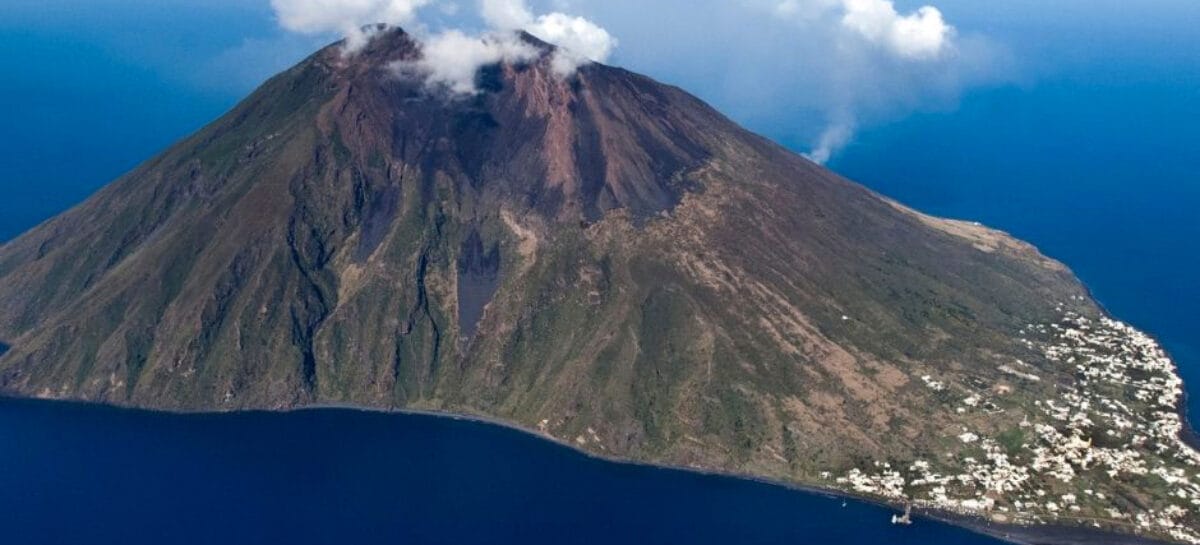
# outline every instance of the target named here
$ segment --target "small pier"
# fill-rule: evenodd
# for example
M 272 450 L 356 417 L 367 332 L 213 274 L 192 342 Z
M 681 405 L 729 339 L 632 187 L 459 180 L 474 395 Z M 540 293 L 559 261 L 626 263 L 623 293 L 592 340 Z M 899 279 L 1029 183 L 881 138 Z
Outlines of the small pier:
M 893 514 L 891 520 L 892 524 L 908 526 L 912 524 L 911 513 L 912 508 L 911 503 L 907 504 L 906 505 L 904 513 L 901 515 Z

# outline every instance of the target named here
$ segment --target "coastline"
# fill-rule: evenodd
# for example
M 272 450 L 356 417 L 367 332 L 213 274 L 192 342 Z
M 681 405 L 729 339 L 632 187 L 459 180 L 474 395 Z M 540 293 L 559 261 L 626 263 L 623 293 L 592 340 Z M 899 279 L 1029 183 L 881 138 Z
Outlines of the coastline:
M 1162 338 L 1139 326 L 1122 320 L 1111 311 L 1095 293 L 1090 285 L 1077 275 L 1074 271 L 1069 269 L 1071 274 L 1083 288 L 1087 296 L 1099 309 L 1104 316 L 1110 319 L 1127 323 L 1154 341 L 1171 361 L 1174 367 L 1175 374 L 1182 379 L 1178 360 L 1167 347 Z M 1175 409 L 1183 424 L 1180 435 L 1180 439 L 1193 449 L 1200 450 L 1200 434 L 1193 425 L 1189 409 L 1190 389 L 1194 386 L 1185 381 L 1183 383 L 1182 393 Z
M 434 418 L 498 427 L 549 443 L 594 460 L 616 464 L 752 482 L 807 494 L 854 501 L 896 511 L 904 511 L 904 504 L 842 490 L 730 471 L 665 463 L 644 461 L 597 453 L 583 449 L 573 443 L 509 421 L 484 415 L 424 409 L 376 407 L 342 403 L 320 403 L 268 409 L 193 410 L 147 408 L 138 406 L 85 400 L 21 397 L 0 393 L 0 400 L 30 403 L 59 404 L 181 416 L 212 416 L 242 414 L 282 414 L 333 411 Z M 1018 545 L 1172 545 L 1172 542 L 1084 526 L 1061 524 L 1029 525 L 996 522 L 977 516 L 913 506 L 914 516 L 965 529 L 978 534 Z M 902 526 L 895 531 L 904 531 Z
M 330 410 L 432 417 L 496 426 L 521 433 L 562 447 L 592 459 L 612 463 L 669 471 L 681 471 L 699 475 L 735 479 L 788 489 L 797 492 L 851 500 L 897 511 L 904 511 L 904 505 L 843 490 L 775 479 L 745 473 L 673 464 L 642 461 L 588 451 L 570 442 L 515 423 L 488 416 L 420 409 L 364 407 L 352 404 L 314 404 L 305 406 L 265 412 L 285 413 Z M 938 510 L 915 507 L 911 510 L 914 515 L 966 529 L 976 533 L 1018 545 L 1173 545 L 1171 542 L 1083 526 L 1059 525 L 1025 525 L 998 523 L 979 517 Z

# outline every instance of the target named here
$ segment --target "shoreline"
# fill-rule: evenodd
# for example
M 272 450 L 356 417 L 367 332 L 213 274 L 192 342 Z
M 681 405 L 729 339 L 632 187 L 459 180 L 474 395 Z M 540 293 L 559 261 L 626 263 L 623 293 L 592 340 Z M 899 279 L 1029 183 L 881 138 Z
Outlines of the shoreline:
M 1153 340 L 1173 364 L 1176 375 L 1182 380 L 1179 361 L 1171 352 L 1161 338 L 1148 330 L 1132 323 L 1121 320 L 1097 296 L 1092 287 L 1068 267 L 1069 272 L 1083 288 L 1087 296 L 1099 309 L 1102 314 L 1110 319 L 1127 324 Z M 1193 385 L 1183 380 L 1182 394 L 1175 408 L 1176 412 L 1181 418 L 1183 426 L 1179 437 L 1185 444 L 1194 449 L 1200 450 L 1200 434 L 1193 426 L 1188 403 Z
M 516 423 L 491 416 L 426 409 L 366 406 L 346 403 L 318 403 L 277 408 L 196 410 L 147 408 L 139 406 L 73 399 L 22 397 L 0 393 L 0 400 L 30 403 L 58 404 L 180 416 L 212 416 L 246 414 L 269 414 L 282 415 L 307 412 L 337 411 L 368 414 L 425 417 L 492 426 L 515 432 L 554 445 L 590 459 L 608 463 L 658 470 L 684 472 L 695 475 L 740 480 L 833 499 L 844 499 L 899 512 L 904 510 L 905 504 L 843 490 L 759 476 L 747 473 L 658 462 L 651 462 L 598 453 L 584 449 L 568 441 Z M 964 529 L 974 533 L 1018 545 L 1172 545 L 1173 542 L 1091 527 L 1062 524 L 1044 524 L 1028 525 L 996 522 L 977 516 L 914 506 L 912 511 L 915 516 Z
M 899 512 L 905 510 L 905 505 L 848 491 L 730 471 L 666 463 L 641 461 L 617 456 L 601 454 L 586 450 L 570 442 L 512 422 L 489 416 L 421 409 L 367 407 L 351 404 L 315 404 L 267 412 L 284 414 L 297 412 L 335 410 L 369 413 L 432 417 L 502 427 L 562 447 L 591 459 L 610 463 L 669 471 L 680 471 L 698 475 L 748 481 L 802 493 L 855 501 Z M 1038 525 L 1026 525 L 994 522 L 982 517 L 913 506 L 913 515 L 968 530 L 972 532 L 1018 545 L 1171 545 L 1172 542 L 1104 530 L 1092 527 L 1050 524 Z
M 792 491 L 838 499 L 846 499 L 898 512 L 904 511 L 905 505 L 859 494 L 849 491 L 775 479 L 746 473 L 658 462 L 641 461 L 617 456 L 601 454 L 586 450 L 570 442 L 512 422 L 489 416 L 421 409 L 367 407 L 351 404 L 314 404 L 299 407 L 263 412 L 284 414 L 298 412 L 327 410 L 429 417 L 496 426 L 517 432 L 562 447 L 591 459 L 611 463 L 660 470 L 685 472 L 697 475 L 740 480 L 778 487 Z M 975 533 L 1018 545 L 1171 545 L 1172 542 L 1084 526 L 1057 524 L 1027 525 L 995 522 L 982 517 L 914 506 L 911 512 L 916 516 L 961 528 Z

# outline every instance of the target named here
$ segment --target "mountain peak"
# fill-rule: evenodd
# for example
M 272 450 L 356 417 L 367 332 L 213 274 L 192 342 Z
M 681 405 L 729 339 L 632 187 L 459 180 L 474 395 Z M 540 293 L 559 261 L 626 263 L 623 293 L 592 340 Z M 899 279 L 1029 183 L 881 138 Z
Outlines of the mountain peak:
M 348 40 L 341 40 L 326 46 L 313 57 L 333 66 L 362 68 L 381 68 L 392 62 L 415 59 L 420 56 L 421 46 L 420 42 L 401 27 L 379 23 L 362 27 L 363 34 L 368 39 L 357 49 L 349 50 Z
M 310 61 L 318 75 L 299 67 L 283 77 L 296 79 L 286 87 L 309 88 L 298 82 L 318 77 L 331 93 L 331 100 L 318 115 L 318 126 L 327 141 L 351 143 L 345 150 L 365 172 L 373 158 L 384 157 L 407 164 L 436 164 L 439 170 L 464 182 L 458 191 L 510 200 L 520 209 L 536 211 L 552 221 L 594 222 L 611 210 L 621 208 L 642 219 L 672 208 L 686 192 L 700 187 L 687 173 L 700 168 L 716 149 L 735 141 L 758 141 L 687 93 L 620 69 L 599 65 L 588 65 L 566 78 L 552 67 L 554 47 L 525 32 L 517 37 L 543 53 L 531 62 L 496 62 L 477 69 L 473 92 L 455 93 L 438 86 L 416 64 L 422 57 L 421 44 L 399 28 L 380 29 L 365 47 L 349 56 L 333 47 Z
M 371 69 L 384 69 L 397 63 L 412 62 L 421 60 L 426 43 L 405 31 L 402 27 L 383 24 L 363 26 L 363 35 L 369 37 L 362 46 L 351 51 L 346 49 L 348 42 L 343 40 L 331 44 L 318 53 L 317 57 L 333 66 L 358 70 Z M 545 63 L 559 48 L 536 37 L 526 31 L 497 31 L 478 38 L 463 36 L 469 40 L 477 40 L 481 43 L 500 40 L 509 40 L 534 49 L 538 53 L 533 60 L 522 59 L 518 61 L 498 61 L 479 67 L 488 68 L 492 65 L 507 65 L 542 67 L 549 66 Z
M 516 32 L 519 39 L 523 42 L 533 46 L 544 52 L 552 52 L 558 49 L 558 47 L 543 40 L 524 30 L 520 30 Z
M 222 118 L 111 184 L 80 205 L 0 248 L 0 393 L 182 409 L 289 408 L 324 402 L 448 411 L 505 419 L 603 455 L 743 473 L 912 501 L 960 498 L 954 508 L 987 516 L 986 503 L 1013 513 L 1088 486 L 1096 495 L 1076 498 L 1084 516 L 1126 524 L 1108 509 L 1177 513 L 1165 492 L 1082 465 L 1061 483 L 1052 474 L 1094 438 L 1117 460 L 1157 460 L 1181 448 L 1163 403 L 1178 400 L 1177 379 L 1153 342 L 1109 321 L 1070 271 L 1025 244 L 978 225 L 928 217 L 873 193 L 741 128 L 686 92 L 618 68 L 591 64 L 564 79 L 543 54 L 532 62 L 496 62 L 477 71 L 470 93 L 447 93 L 433 79 L 394 69 L 394 63 L 419 60 L 422 46 L 399 29 L 384 29 L 352 56 L 331 47 L 270 80 Z M 1122 438 L 1076 429 L 1058 408 L 1093 396 L 1093 376 L 1145 379 L 1146 389 L 1113 387 L 1128 425 L 1111 428 Z M 1109 360 L 1113 348 L 1141 351 L 1134 368 L 1084 368 L 1059 362 L 1068 349 L 1083 362 Z M 1029 470 L 1029 486 L 997 489 L 996 478 L 1019 475 L 1009 461 Z M 1054 337 L 1065 327 L 1098 332 L 1096 336 Z M 1025 463 L 1060 448 L 1070 452 L 1052 462 Z M 1154 438 L 1128 436 L 1129 430 L 1158 430 Z M 900 490 L 898 470 L 913 478 Z

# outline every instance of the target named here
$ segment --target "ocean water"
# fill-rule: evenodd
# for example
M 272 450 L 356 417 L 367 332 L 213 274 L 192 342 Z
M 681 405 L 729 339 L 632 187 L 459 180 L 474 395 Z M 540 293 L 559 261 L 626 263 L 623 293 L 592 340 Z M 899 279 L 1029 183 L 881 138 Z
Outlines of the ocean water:
M 226 111 L 245 93 L 249 86 L 223 86 L 220 82 L 236 79 L 237 65 L 229 62 L 221 74 L 211 74 L 213 60 L 226 48 L 269 32 L 273 25 L 267 3 L 214 0 L 196 3 L 185 0 L 0 0 L 0 135 L 0 241 L 5 241 L 86 198 L 95 190 Z
M 998 542 L 949 525 L 922 520 L 909 527 L 893 526 L 887 509 L 738 479 L 600 461 L 526 434 L 497 426 L 434 417 L 320 409 L 288 414 L 256 413 L 186 416 L 47 402 L 0 400 L 0 541 L 12 544 L 172 545 L 203 544 L 600 544 L 840 544 L 987 545 Z

